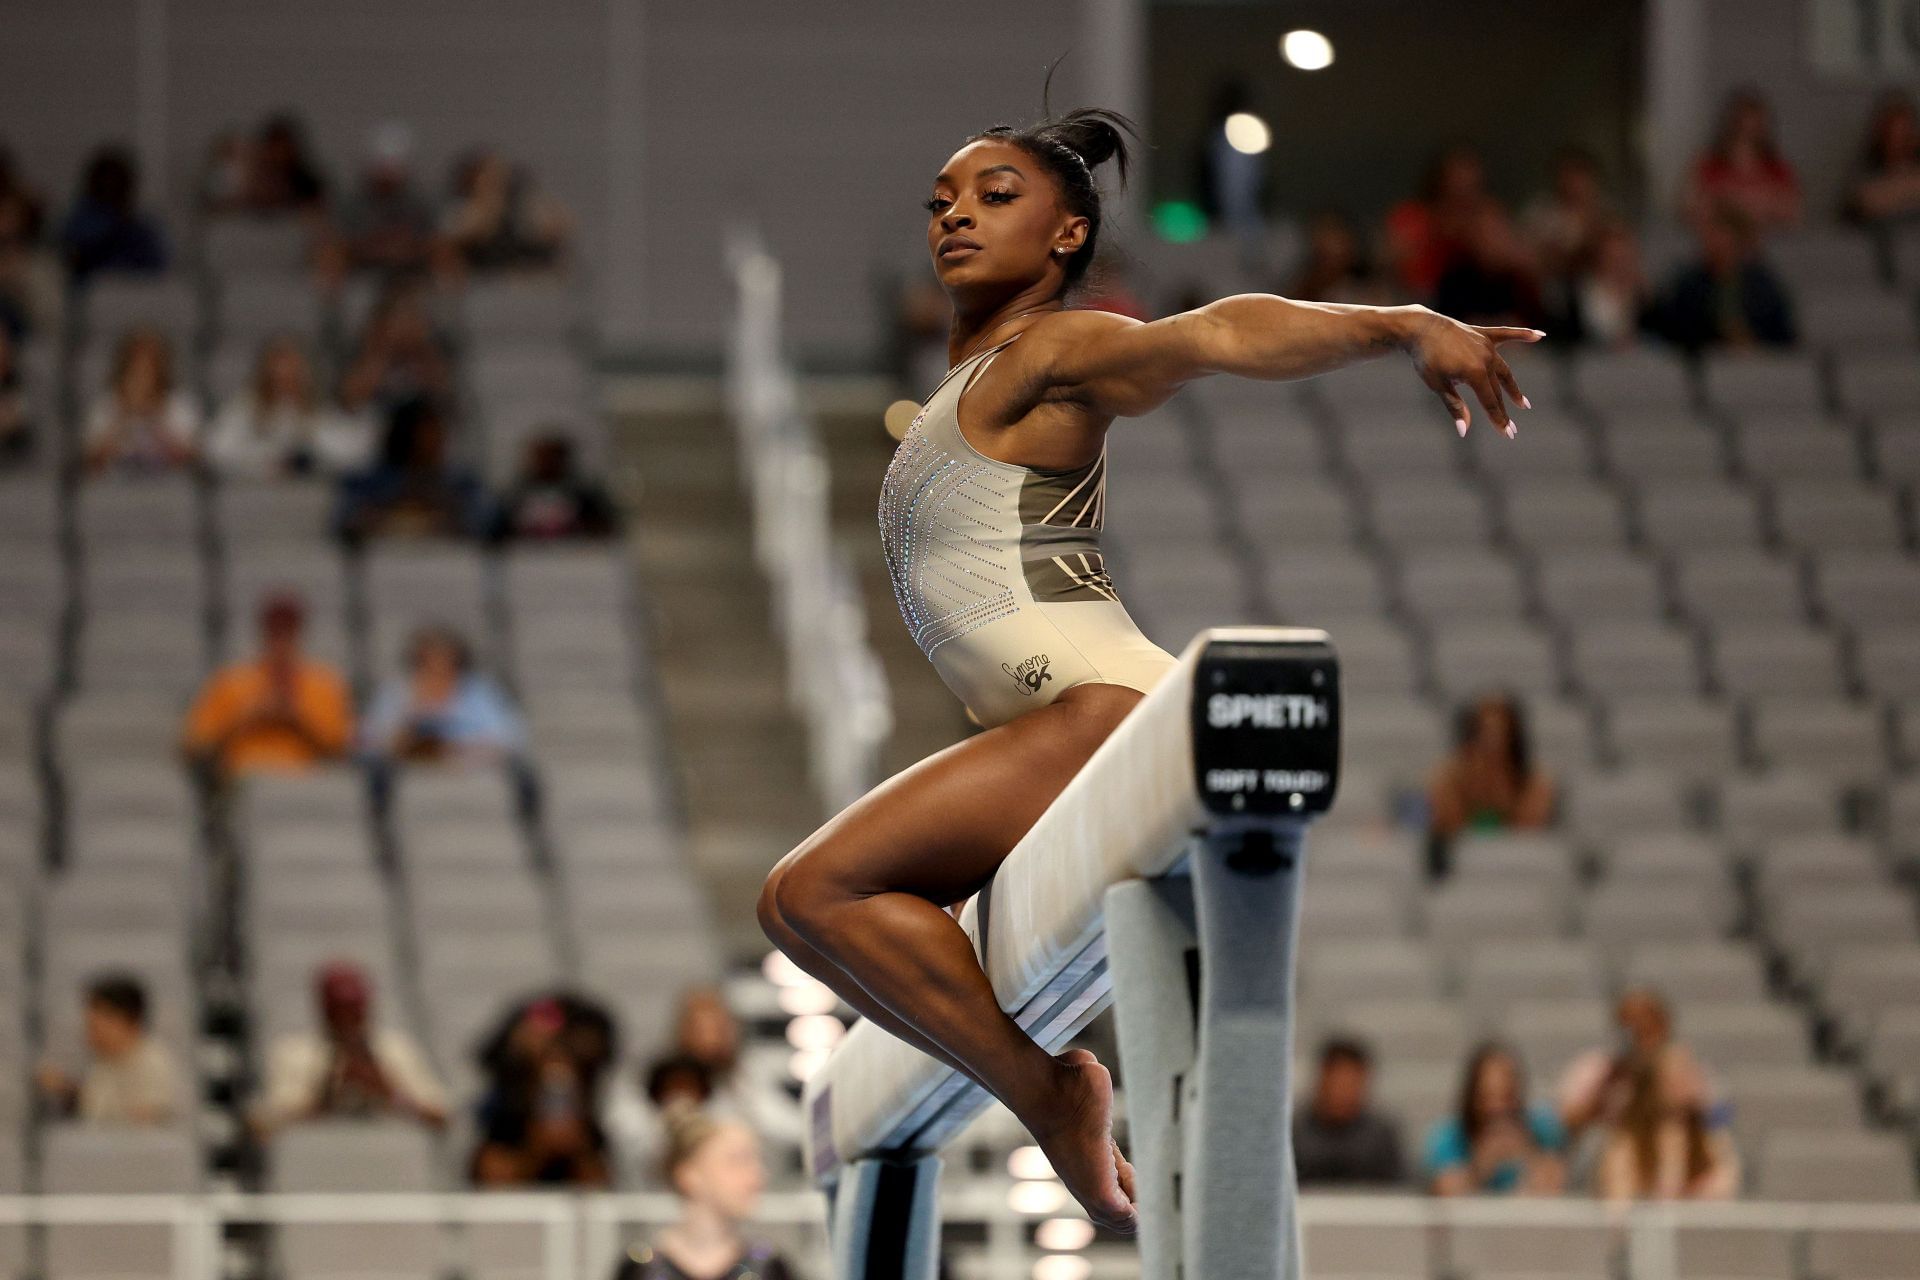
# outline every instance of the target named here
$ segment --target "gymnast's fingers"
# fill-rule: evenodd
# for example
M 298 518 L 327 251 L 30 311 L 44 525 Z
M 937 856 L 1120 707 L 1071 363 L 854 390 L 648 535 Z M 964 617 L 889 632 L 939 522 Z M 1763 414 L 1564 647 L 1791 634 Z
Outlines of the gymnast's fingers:
M 1498 427 L 1511 439 L 1516 435 L 1517 429 L 1503 400 L 1500 389 L 1495 379 L 1487 368 L 1467 372 L 1463 380 L 1467 382 L 1487 412 L 1489 421 Z
M 1451 383 L 1429 368 L 1422 365 L 1419 372 L 1423 382 L 1438 395 L 1451 414 L 1458 433 L 1463 437 L 1467 434 L 1470 422 L 1470 411 L 1464 400 L 1454 389 Z
M 1520 388 L 1510 367 L 1504 359 L 1496 353 L 1492 357 L 1492 363 L 1500 384 L 1505 391 L 1508 399 L 1527 409 L 1532 409 L 1530 401 Z
M 1545 337 L 1544 331 L 1526 327 L 1500 326 L 1474 326 L 1476 331 L 1496 344 L 1509 341 L 1536 342 Z

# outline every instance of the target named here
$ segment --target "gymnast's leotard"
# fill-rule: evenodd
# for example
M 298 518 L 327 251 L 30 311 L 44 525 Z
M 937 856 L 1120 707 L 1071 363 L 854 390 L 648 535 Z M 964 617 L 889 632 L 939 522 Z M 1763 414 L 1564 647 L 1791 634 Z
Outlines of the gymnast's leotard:
M 1114 683 L 1147 692 L 1176 659 L 1144 637 L 1119 600 L 1100 549 L 1106 490 L 1107 452 L 1085 466 L 1056 472 L 988 459 L 963 438 L 956 411 L 966 389 L 1009 340 L 955 365 L 934 391 L 904 437 L 886 473 L 879 506 L 882 543 L 897 604 L 912 635 L 947 684 L 983 726 L 1002 724 L 1082 683 Z

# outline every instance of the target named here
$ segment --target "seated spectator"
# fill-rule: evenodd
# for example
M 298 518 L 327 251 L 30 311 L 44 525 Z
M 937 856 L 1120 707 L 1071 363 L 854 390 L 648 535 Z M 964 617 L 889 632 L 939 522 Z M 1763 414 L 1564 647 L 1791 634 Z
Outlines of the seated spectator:
M 214 217 L 247 212 L 253 164 L 253 142 L 239 130 L 229 130 L 216 136 L 209 144 L 200 174 L 198 190 L 201 210 L 204 215 Z
M 376 1029 L 371 1018 L 372 988 L 365 972 L 353 964 L 331 963 L 317 970 L 315 986 L 320 1024 L 315 1030 L 284 1035 L 271 1046 L 267 1062 L 264 1095 L 252 1118 L 262 1137 L 288 1125 L 318 1119 L 400 1118 L 438 1129 L 448 1121 L 445 1091 L 417 1044 L 404 1032 L 389 1026 Z
M 107 147 L 95 153 L 86 166 L 80 192 L 62 226 L 59 239 L 71 281 L 82 285 L 99 273 L 156 273 L 166 270 L 170 256 L 158 221 L 139 207 L 137 169 L 132 152 L 122 147 Z
M 176 385 L 171 346 L 165 336 L 153 329 L 136 328 L 122 338 L 107 387 L 96 397 L 87 415 L 84 442 L 84 462 L 89 471 L 151 472 L 183 468 L 195 461 L 202 416 L 194 397 Z
M 613 1054 L 611 1019 L 589 1002 L 545 996 L 524 1005 L 490 1041 L 480 1056 L 490 1075 L 490 1086 L 478 1110 L 480 1138 L 471 1162 L 471 1176 L 478 1186 L 538 1185 L 588 1187 L 611 1185 L 611 1169 L 607 1138 L 600 1121 L 599 1083 Z
M 301 649 L 306 607 L 296 594 L 267 595 L 259 609 L 260 653 L 254 660 L 231 665 L 209 676 L 188 713 L 183 744 L 189 759 L 220 779 L 262 772 L 300 771 L 344 757 L 354 737 L 351 692 L 343 676 L 327 664 L 306 658 Z
M 571 219 L 565 210 L 538 190 L 524 170 L 512 166 L 496 152 L 482 150 L 465 157 L 456 168 L 453 184 L 454 198 L 441 227 L 462 264 L 470 270 L 549 269 L 561 264 L 571 232 Z
M 178 1119 L 181 1099 L 180 1077 L 170 1052 L 147 1030 L 148 1003 L 145 988 L 137 978 L 119 973 L 98 977 L 87 986 L 85 998 L 85 1038 L 90 1063 L 78 1078 L 49 1063 L 41 1065 L 37 1081 L 43 1100 L 56 1111 L 92 1123 L 162 1127 Z
M 707 1107 L 713 1097 L 713 1074 L 701 1060 L 682 1053 L 673 1053 L 649 1063 L 636 1082 L 630 1073 L 613 1084 L 607 1100 L 605 1123 L 618 1163 L 621 1183 L 632 1188 L 659 1185 L 659 1165 L 665 1142 L 665 1113 L 674 1106 Z
M 1464 248 L 1482 206 L 1493 198 L 1486 191 L 1484 165 L 1477 151 L 1468 146 L 1454 146 L 1445 151 L 1426 171 L 1418 196 L 1395 205 L 1387 214 L 1385 223 L 1388 263 L 1403 295 L 1423 300 L 1430 299 L 1443 274 Z
M 1646 1111 L 1634 1112 L 1636 1097 L 1643 1108 L 1653 1107 L 1645 1091 L 1657 1091 L 1682 1110 L 1697 1111 L 1706 1147 L 1712 1151 L 1718 1176 L 1726 1177 L 1724 1162 L 1732 1159 L 1732 1143 L 1724 1136 L 1731 1123 L 1731 1107 L 1720 1097 L 1690 1049 L 1676 1040 L 1670 1008 L 1657 992 L 1643 988 L 1623 992 L 1614 1010 L 1620 1034 L 1618 1044 L 1592 1049 L 1576 1057 L 1562 1073 L 1557 1092 L 1559 1115 L 1572 1143 L 1575 1182 L 1600 1184 L 1634 1171 L 1638 1165 L 1607 1167 L 1608 1156 L 1618 1136 L 1639 1123 L 1641 1136 L 1634 1138 L 1636 1152 L 1644 1151 Z M 1638 1182 L 1615 1182 L 1614 1187 L 1641 1186 Z M 1701 1191 L 1721 1184 L 1701 1181 Z M 1670 1135 L 1657 1141 L 1670 1144 L 1678 1140 Z M 1693 1138 L 1687 1138 L 1687 1149 L 1694 1150 Z
M 1558 1194 L 1564 1187 L 1564 1133 L 1552 1108 L 1529 1105 L 1523 1070 L 1516 1055 L 1503 1045 L 1489 1042 L 1475 1049 L 1466 1068 L 1457 1114 L 1435 1124 L 1426 1141 L 1424 1171 L 1431 1193 L 1443 1196 L 1479 1194 Z
M 373 536 L 482 537 L 494 527 L 493 507 L 480 480 L 470 471 L 449 460 L 449 428 L 441 405 L 425 398 L 401 403 L 389 415 L 379 460 L 369 469 L 344 477 L 341 483 L 335 514 L 336 533 L 351 541 Z
M 1631 346 L 1654 319 L 1653 295 L 1643 269 L 1638 245 L 1625 225 L 1612 222 L 1598 231 L 1592 244 L 1574 266 L 1570 276 L 1560 283 L 1560 297 L 1545 326 L 1553 339 L 1563 342 L 1615 349 Z
M 1465 222 L 1460 245 L 1436 283 L 1432 305 L 1438 312 L 1468 323 L 1538 327 L 1544 320 L 1540 282 L 1532 253 L 1502 208 L 1489 199 Z
M 381 412 L 420 398 L 446 399 L 453 391 L 452 364 L 424 303 L 419 289 L 412 286 L 391 287 L 382 297 L 369 320 L 340 384 L 340 400 L 349 411 L 360 412 L 370 407 Z
M 0 145 L 0 330 L 18 342 L 36 334 L 56 335 L 60 333 L 65 284 L 59 260 L 43 243 L 45 211 L 44 202 L 19 173 L 10 154 Z
M 26 460 L 32 453 L 37 425 L 33 420 L 28 404 L 15 338 L 4 326 L 0 326 L 0 468 L 15 466 Z
M 1625 1101 L 1617 1121 L 1608 1127 L 1596 1177 L 1596 1193 L 1608 1201 L 1703 1199 L 1732 1199 L 1739 1191 L 1741 1167 L 1727 1126 L 1712 1124 L 1705 1075 L 1685 1051 L 1671 1050 L 1656 1056 L 1634 1056 L 1621 1080 Z
M 414 144 L 411 129 L 398 121 L 389 121 L 376 128 L 370 140 L 368 162 L 359 189 L 344 203 L 339 216 L 339 243 L 345 268 L 401 276 L 426 271 L 445 248 L 436 230 L 433 208 L 416 188 L 410 163 Z
M 1534 761 L 1522 706 L 1511 694 L 1487 694 L 1455 715 L 1453 752 L 1437 766 L 1428 784 L 1428 809 L 1430 868 L 1436 876 L 1446 873 L 1450 841 L 1463 830 L 1537 829 L 1547 826 L 1553 818 L 1556 790 L 1552 777 Z
M 1375 1111 L 1371 1103 L 1372 1058 L 1365 1045 L 1356 1040 L 1338 1037 L 1328 1040 L 1321 1051 L 1318 1077 L 1309 1104 L 1295 1112 L 1292 1143 L 1301 1184 L 1346 1185 L 1386 1185 L 1400 1182 L 1404 1175 L 1399 1129 L 1393 1120 Z
M 1713 212 L 1700 227 L 1701 255 L 1698 261 L 1679 269 L 1657 305 L 1657 324 L 1663 335 L 1678 346 L 1695 352 L 1714 347 L 1790 346 L 1796 341 L 1797 333 L 1791 302 L 1783 284 L 1760 257 L 1753 223 L 1738 206 L 1725 205 Z
M 520 752 L 526 733 L 519 716 L 500 687 L 492 679 L 475 671 L 472 653 L 463 637 L 444 627 L 426 627 L 415 633 L 407 648 L 407 677 L 387 680 L 379 689 L 365 718 L 360 739 L 361 751 L 383 762 L 492 763 Z
M 1583 147 L 1571 146 L 1562 149 L 1555 161 L 1552 188 L 1530 202 L 1521 217 L 1527 238 L 1536 254 L 1540 271 L 1548 278 L 1567 277 L 1590 256 L 1599 237 L 1619 221 L 1602 189 L 1597 158 Z
M 523 540 L 542 540 L 605 537 L 617 531 L 617 514 L 612 498 L 598 481 L 582 475 L 577 467 L 573 441 L 554 427 L 527 442 L 520 469 L 500 501 L 499 536 Z
M 290 214 L 318 214 L 325 202 L 325 181 L 311 154 L 304 124 L 289 112 L 268 117 L 248 153 L 244 206 L 250 212 L 259 215 Z
M 754 1217 L 768 1180 L 758 1138 L 749 1126 L 682 1105 L 667 1113 L 668 1141 L 662 1172 L 681 1203 L 680 1219 L 656 1233 L 649 1245 L 634 1248 L 617 1269 L 612 1280 L 793 1280 L 794 1272 L 777 1250 L 747 1240 L 743 1228 Z
M 756 1071 L 761 1061 L 743 1058 L 741 1027 L 720 989 L 709 986 L 694 986 L 684 992 L 676 1015 L 669 1051 L 702 1062 L 710 1076 L 712 1093 L 708 1109 L 743 1119 L 753 1130 L 780 1141 L 800 1139 L 800 1119 L 784 1090 L 785 1076 L 776 1079 Z
M 1910 95 L 1897 89 L 1880 98 L 1871 119 L 1861 161 L 1851 181 L 1845 207 L 1847 217 L 1877 228 L 1920 219 L 1920 116 Z
M 1797 225 L 1802 219 L 1802 201 L 1797 176 L 1777 145 L 1767 101 L 1754 89 L 1742 89 L 1732 94 L 1724 105 L 1713 143 L 1693 164 L 1685 200 L 1686 211 L 1697 224 L 1712 219 L 1718 210 L 1730 206 L 1741 213 L 1757 235 Z
M 1294 277 L 1284 291 L 1288 297 L 1308 301 L 1379 304 L 1389 300 L 1366 257 L 1359 233 L 1348 215 L 1335 211 L 1324 211 L 1315 215 L 1308 226 L 1306 251 Z
M 370 427 L 364 418 L 351 417 L 326 400 L 318 388 L 308 353 L 301 341 L 289 334 L 269 338 L 261 347 L 249 385 L 229 398 L 209 427 L 206 451 L 210 465 L 224 476 L 269 479 L 323 472 L 337 473 L 366 465 L 370 448 Z

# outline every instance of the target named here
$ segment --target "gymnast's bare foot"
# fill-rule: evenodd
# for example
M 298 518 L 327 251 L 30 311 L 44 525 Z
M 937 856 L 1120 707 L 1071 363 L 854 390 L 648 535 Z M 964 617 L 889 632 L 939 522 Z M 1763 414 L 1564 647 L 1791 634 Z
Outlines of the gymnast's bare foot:
M 1111 1136 L 1113 1093 L 1110 1072 L 1087 1050 L 1070 1050 L 1054 1058 L 1058 1068 L 1056 1092 L 1044 1115 L 1027 1119 L 1028 1128 L 1049 1159 L 1055 1172 L 1097 1225 L 1120 1234 L 1132 1235 L 1137 1227 L 1133 1198 L 1133 1172 Z

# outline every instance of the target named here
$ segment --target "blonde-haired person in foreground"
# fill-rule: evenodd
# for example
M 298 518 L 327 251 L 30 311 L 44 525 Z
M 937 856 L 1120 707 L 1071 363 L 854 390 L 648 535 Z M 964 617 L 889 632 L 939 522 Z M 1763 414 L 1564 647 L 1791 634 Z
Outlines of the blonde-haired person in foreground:
M 742 1229 L 756 1211 L 767 1181 L 758 1138 L 746 1124 L 684 1103 L 669 1106 L 665 1114 L 666 1144 L 662 1163 L 665 1180 L 682 1202 L 680 1219 L 655 1234 L 651 1246 L 637 1246 L 616 1272 L 615 1280 L 797 1280 L 796 1274 L 776 1250 L 748 1241 Z

